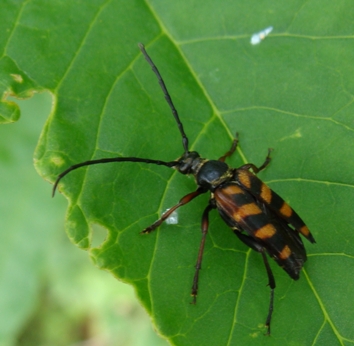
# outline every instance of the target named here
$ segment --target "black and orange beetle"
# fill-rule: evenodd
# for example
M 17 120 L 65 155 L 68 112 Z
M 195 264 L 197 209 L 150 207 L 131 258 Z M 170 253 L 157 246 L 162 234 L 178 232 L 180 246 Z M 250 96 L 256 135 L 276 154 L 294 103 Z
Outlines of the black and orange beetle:
M 292 279 L 297 280 L 301 269 L 307 258 L 305 249 L 299 233 L 308 239 L 312 243 L 316 242 L 308 228 L 296 212 L 278 195 L 254 175 L 266 168 L 270 161 L 270 149 L 263 164 L 259 167 L 250 163 L 237 168 L 230 168 L 224 160 L 235 152 L 238 142 L 237 135 L 229 151 L 217 160 L 203 159 L 197 152 L 188 150 L 188 140 L 177 112 L 163 80 L 158 70 L 145 50 L 143 45 L 139 44 L 140 49 L 156 76 L 181 133 L 184 152 L 182 156 L 176 160 L 169 162 L 144 158 L 128 157 L 105 158 L 87 161 L 73 165 L 59 175 L 53 187 L 53 196 L 60 180 L 70 172 L 80 167 L 97 164 L 115 162 L 136 162 L 166 166 L 177 169 L 182 174 L 194 176 L 197 185 L 197 189 L 183 197 L 178 203 L 168 210 L 156 221 L 141 232 L 145 234 L 152 232 L 178 208 L 188 203 L 201 194 L 211 191 L 209 202 L 203 213 L 201 227 L 202 235 L 191 293 L 193 297 L 192 303 L 196 303 L 198 287 L 199 272 L 201 268 L 203 253 L 209 222 L 209 212 L 213 209 L 217 209 L 222 218 L 240 240 L 248 246 L 261 254 L 266 268 L 270 290 L 270 300 L 269 309 L 266 321 L 267 334 L 270 334 L 270 325 L 273 307 L 275 280 L 266 256 L 266 252 L 285 270 Z

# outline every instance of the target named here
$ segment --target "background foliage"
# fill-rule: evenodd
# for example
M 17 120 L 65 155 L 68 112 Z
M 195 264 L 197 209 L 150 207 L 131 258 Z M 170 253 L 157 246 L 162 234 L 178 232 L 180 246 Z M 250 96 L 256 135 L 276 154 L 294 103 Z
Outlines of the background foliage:
M 194 182 L 165 168 L 138 164 L 105 165 L 82 169 L 66 177 L 60 185 L 60 190 L 69 200 L 66 223 L 67 233 L 72 242 L 88 251 L 95 264 L 134 286 L 139 299 L 150 314 L 158 331 L 176 345 L 233 344 L 345 345 L 353 343 L 353 312 L 347 302 L 353 300 L 354 280 L 348 273 L 353 265 L 353 215 L 351 211 L 353 198 L 353 48 L 353 8 L 349 1 L 289 1 L 281 6 L 273 1 L 256 2 L 226 1 L 217 4 L 212 1 L 97 1 L 84 2 L 2 1 L 0 25 L 2 29 L 0 71 L 3 99 L 0 110 L 2 123 L 18 120 L 18 105 L 6 101 L 9 94 L 25 98 L 33 91 L 48 90 L 55 96 L 52 111 L 43 129 L 35 154 L 36 170 L 52 183 L 58 173 L 72 164 L 94 158 L 112 156 L 136 156 L 173 161 L 182 151 L 179 134 L 154 76 L 137 48 L 137 42 L 143 42 L 163 75 L 184 124 L 192 149 L 209 158 L 217 158 L 228 148 L 235 131 L 239 132 L 241 141 L 238 154 L 229 161 L 234 167 L 246 162 L 261 163 L 269 147 L 274 148 L 272 163 L 260 177 L 288 201 L 307 222 L 317 241 L 315 246 L 306 245 L 309 257 L 300 281 L 294 282 L 273 263 L 277 284 L 272 338 L 263 338 L 268 299 L 265 274 L 261 258 L 239 243 L 214 212 L 207 241 L 197 306 L 191 306 L 189 294 L 200 236 L 200 216 L 207 202 L 207 196 L 200 197 L 179 211 L 179 224 L 165 225 L 149 236 L 143 237 L 138 233 L 181 197 L 195 188 Z M 273 33 L 257 46 L 250 45 L 250 35 L 270 25 L 274 27 Z M 103 229 L 108 233 L 103 242 L 98 235 Z M 37 246 L 40 242 L 33 234 L 27 234 Z M 2 263 L 10 263 L 5 251 Z
M 50 193 L 51 185 L 44 183 L 33 167 L 33 153 L 42 127 L 50 111 L 51 99 L 49 94 L 41 93 L 26 101 L 19 101 L 22 117 L 20 121 L 14 124 L 0 127 L 0 192 L 0 227 L 1 231 L 0 252 L 0 308 L 0 345 L 68 345 L 83 342 L 90 342 L 100 345 L 129 345 L 133 346 L 160 345 L 166 344 L 153 332 L 148 316 L 139 305 L 131 287 L 116 280 L 108 273 L 98 270 L 91 264 L 86 252 L 80 251 L 71 244 L 64 231 L 64 216 L 66 204 L 61 195 L 51 200 Z

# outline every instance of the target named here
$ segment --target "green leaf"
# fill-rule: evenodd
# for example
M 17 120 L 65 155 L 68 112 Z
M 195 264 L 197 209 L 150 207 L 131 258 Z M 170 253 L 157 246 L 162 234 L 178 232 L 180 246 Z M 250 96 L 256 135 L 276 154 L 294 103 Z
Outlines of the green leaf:
M 259 176 L 289 202 L 306 221 L 318 243 L 314 245 L 306 243 L 308 261 L 298 282 L 292 281 L 280 267 L 272 263 L 277 284 L 271 339 L 263 336 L 268 304 L 269 288 L 261 256 L 243 246 L 214 212 L 211 218 L 199 283 L 198 303 L 190 306 L 190 292 L 200 240 L 200 218 L 209 197 L 200 197 L 178 211 L 178 225 L 163 225 L 149 236 L 141 236 L 139 232 L 156 220 L 161 213 L 196 188 L 193 181 L 163 167 L 132 163 L 98 165 L 72 172 L 61 181 L 59 189 L 69 200 L 66 225 L 69 238 L 80 247 L 87 249 L 97 265 L 135 287 L 140 300 L 151 315 L 158 331 L 176 345 L 270 344 L 309 345 L 346 345 L 354 341 L 352 325 L 354 314 L 347 301 L 353 301 L 354 281 L 348 270 L 353 264 L 353 173 L 353 60 L 352 39 L 353 26 L 351 1 L 290 2 L 280 5 L 274 1 L 258 2 L 215 2 L 101 1 L 87 2 L 31 1 L 18 4 L 16 22 L 4 44 L 3 56 L 14 62 L 36 87 L 50 89 L 56 98 L 53 113 L 43 130 L 35 155 L 37 169 L 43 177 L 53 182 L 58 174 L 72 164 L 101 157 L 134 156 L 171 161 L 183 152 L 180 135 L 154 75 L 137 48 L 137 42 L 143 42 L 162 75 L 177 108 L 190 141 L 190 148 L 207 158 L 218 158 L 227 150 L 236 131 L 240 134 L 239 154 L 229 161 L 235 168 L 245 162 L 262 163 L 269 147 L 274 148 L 271 165 Z M 91 247 L 95 223 L 108 230 L 108 235 L 102 245 Z M 249 44 L 252 34 L 271 25 L 275 28 L 269 36 L 257 46 Z
M 85 251 L 80 251 L 71 243 L 63 231 L 66 202 L 62 195 L 52 200 L 48 191 L 50 185 L 44 183 L 33 167 L 33 154 L 41 129 L 50 111 L 52 99 L 48 93 L 41 93 L 28 100 L 19 102 L 22 115 L 21 121 L 10 126 L 0 126 L 0 216 L 0 271 L 1 275 L 0 286 L 0 345 L 66 345 L 92 338 L 108 340 L 113 346 L 124 339 L 124 345 L 160 345 L 167 343 L 157 336 L 151 327 L 150 319 L 139 305 L 132 287 L 118 282 L 115 278 L 93 266 Z M 95 241 L 99 241 L 97 227 Z M 79 333 L 85 328 L 85 336 Z

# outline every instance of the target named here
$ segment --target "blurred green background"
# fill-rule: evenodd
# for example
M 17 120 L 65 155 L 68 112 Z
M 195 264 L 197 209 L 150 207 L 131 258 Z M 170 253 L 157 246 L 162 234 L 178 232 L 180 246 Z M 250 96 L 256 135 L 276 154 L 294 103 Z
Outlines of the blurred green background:
M 0 345 L 130 345 L 168 345 L 153 330 L 149 317 L 139 304 L 131 287 L 116 280 L 109 274 L 98 269 L 91 263 L 88 253 L 77 248 L 67 238 L 64 228 L 64 217 L 67 203 L 61 194 L 57 194 L 55 198 L 51 199 L 51 185 L 45 182 L 36 172 L 33 165 L 33 154 L 40 132 L 51 109 L 51 97 L 49 93 L 42 93 L 24 101 L 15 101 L 21 106 L 21 121 L 12 124 L 0 126 L 0 298 Z

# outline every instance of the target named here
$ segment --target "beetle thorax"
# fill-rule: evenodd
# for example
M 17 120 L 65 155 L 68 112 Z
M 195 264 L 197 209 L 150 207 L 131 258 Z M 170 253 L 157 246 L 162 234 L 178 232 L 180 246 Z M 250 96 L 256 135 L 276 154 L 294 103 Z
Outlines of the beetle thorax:
M 225 163 L 221 161 L 213 160 L 208 160 L 201 158 L 197 152 L 187 152 L 178 159 L 178 163 L 175 167 L 179 172 L 186 175 L 191 174 L 195 177 L 197 185 L 209 190 L 213 190 L 217 187 L 224 182 L 229 180 L 233 174 L 233 170 Z
M 213 160 L 209 160 L 204 162 L 203 162 L 196 176 L 196 180 L 198 185 L 206 188 L 210 190 L 213 190 L 226 181 L 228 181 L 232 176 L 232 171 L 227 164 L 221 161 Z

